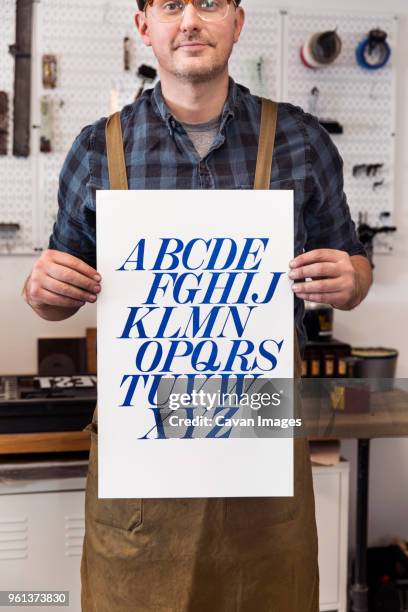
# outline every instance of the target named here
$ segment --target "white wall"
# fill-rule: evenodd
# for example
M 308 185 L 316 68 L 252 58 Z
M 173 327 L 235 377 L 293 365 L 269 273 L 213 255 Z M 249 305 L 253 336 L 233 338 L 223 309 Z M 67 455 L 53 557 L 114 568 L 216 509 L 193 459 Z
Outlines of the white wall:
M 0 315 L 0 330 L 2 341 L 2 347 L 0 351 L 0 371 L 1 375 L 10 374 L 31 374 L 37 372 L 37 339 L 51 337 L 79 337 L 84 336 L 86 327 L 96 326 L 96 306 L 89 304 L 85 306 L 72 318 L 61 322 L 48 322 L 38 317 L 24 301 L 20 294 L 25 280 L 31 270 L 36 258 L 28 256 L 18 256 L 16 257 L 0 257 L 0 284 L 1 288 Z
M 356 344 L 381 345 L 397 348 L 400 352 L 397 376 L 408 377 L 408 327 L 407 323 L 408 301 L 408 119 L 406 114 L 408 90 L 408 0 L 388 0 L 385 6 L 383 0 L 360 0 L 357 10 L 372 14 L 386 10 L 401 14 L 397 63 L 398 67 L 398 87 L 396 177 L 396 220 L 398 228 L 395 244 L 395 252 L 391 257 L 376 257 L 375 283 L 366 301 L 353 312 L 335 312 L 335 334 L 337 338 Z M 38 319 L 20 297 L 21 288 L 35 258 L 27 257 L 1 257 L 0 262 L 0 281 L 2 288 L 2 299 L 0 303 L 0 327 L 3 347 L 0 353 L 0 370 L 1 374 L 22 373 L 33 373 L 36 369 L 36 338 L 47 337 L 83 335 L 87 326 L 95 325 L 95 306 L 86 305 L 72 320 L 59 323 L 49 323 Z M 372 446 L 372 457 L 369 540 L 377 543 L 383 536 L 396 535 L 408 538 L 408 439 L 373 441 Z M 305 8 L 304 0 L 288 0 L 277 3 L 270 0 L 243 0 L 243 5 L 273 5 L 285 8 L 298 7 Z M 339 8 L 338 0 L 312 0 L 306 6 L 311 9 L 334 10 Z M 352 461 L 352 483 L 355 475 L 355 442 L 350 441 L 342 443 L 342 453 Z M 350 539 L 354 538 L 354 519 L 355 487 L 351 486 L 351 520 Z M 356 0 L 342 0 L 341 9 L 356 11 Z

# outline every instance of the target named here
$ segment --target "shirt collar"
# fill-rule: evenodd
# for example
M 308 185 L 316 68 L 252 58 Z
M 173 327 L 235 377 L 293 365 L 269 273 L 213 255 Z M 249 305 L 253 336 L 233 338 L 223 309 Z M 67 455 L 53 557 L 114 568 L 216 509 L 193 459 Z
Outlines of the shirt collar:
M 176 120 L 168 108 L 165 102 L 162 94 L 161 83 L 159 80 L 153 90 L 153 107 L 166 124 L 171 134 L 173 134 L 174 125 Z M 220 131 L 229 117 L 234 117 L 238 98 L 238 89 L 237 85 L 231 76 L 229 76 L 229 82 L 227 98 L 223 108 L 220 120 Z

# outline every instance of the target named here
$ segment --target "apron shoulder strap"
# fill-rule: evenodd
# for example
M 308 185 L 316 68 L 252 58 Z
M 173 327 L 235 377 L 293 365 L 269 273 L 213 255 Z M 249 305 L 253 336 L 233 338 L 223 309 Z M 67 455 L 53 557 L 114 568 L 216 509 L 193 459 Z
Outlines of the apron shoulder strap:
M 272 171 L 272 163 L 276 132 L 278 104 L 275 102 L 266 98 L 262 98 L 262 102 L 261 121 L 256 169 L 254 185 L 254 189 L 261 189 L 268 190 L 270 187 L 270 182 Z M 295 326 L 294 333 L 294 365 L 295 377 L 301 377 L 301 359 L 299 347 L 298 334 Z
M 116 112 L 109 117 L 106 124 L 105 131 L 106 145 L 108 164 L 110 187 L 113 190 L 127 190 L 128 186 L 122 132 L 121 125 L 120 112 Z
M 254 189 L 269 189 L 272 170 L 272 162 L 275 139 L 277 119 L 278 104 L 270 99 L 262 98 L 262 102 L 261 121 L 259 139 L 257 162 L 255 176 Z

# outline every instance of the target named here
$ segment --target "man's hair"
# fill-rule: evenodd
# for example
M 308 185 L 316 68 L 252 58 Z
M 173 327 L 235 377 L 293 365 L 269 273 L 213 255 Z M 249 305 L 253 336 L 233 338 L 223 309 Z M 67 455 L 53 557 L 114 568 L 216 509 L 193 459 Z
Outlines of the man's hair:
M 144 10 L 145 6 L 146 5 L 148 0 L 137 0 L 137 2 L 139 10 Z M 235 4 L 238 5 L 241 3 L 241 0 L 235 0 Z

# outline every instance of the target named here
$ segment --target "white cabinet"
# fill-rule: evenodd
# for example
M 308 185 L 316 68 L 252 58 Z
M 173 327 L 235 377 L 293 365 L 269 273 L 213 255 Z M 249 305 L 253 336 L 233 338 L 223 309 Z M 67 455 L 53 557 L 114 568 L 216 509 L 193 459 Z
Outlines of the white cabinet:
M 0 486 L 0 590 L 70 591 L 70 607 L 53 608 L 75 612 L 80 612 L 80 563 L 84 530 L 84 478 L 29 481 L 8 483 L 2 479 Z M 32 610 L 45 610 L 33 605 Z
M 316 518 L 319 542 L 320 603 L 320 611 L 326 611 L 347 612 L 347 556 L 348 534 L 348 507 L 349 485 L 349 463 L 343 461 L 336 466 L 324 467 L 313 467 L 313 476 L 316 510 Z
M 0 482 L 0 590 L 70 590 L 70 611 L 80 612 L 80 564 L 84 526 L 84 499 L 85 477 L 41 480 Z M 348 495 L 349 479 L 349 463 L 342 462 L 336 467 L 312 467 L 316 506 L 316 515 L 319 539 L 320 611 L 346 612 Z

